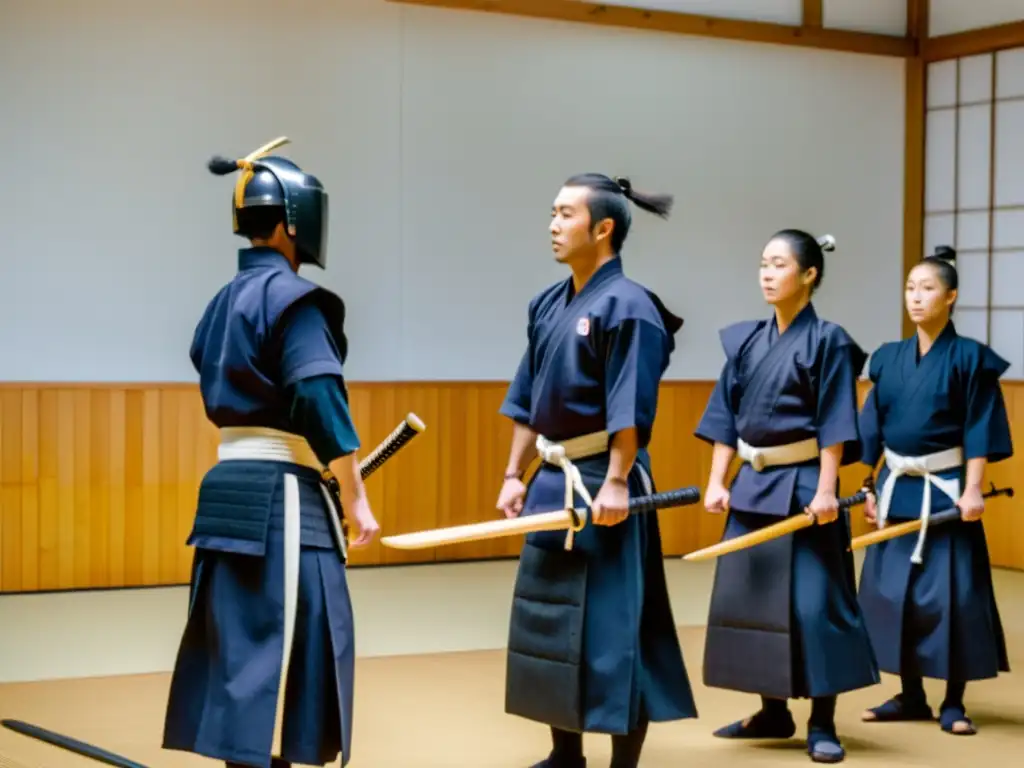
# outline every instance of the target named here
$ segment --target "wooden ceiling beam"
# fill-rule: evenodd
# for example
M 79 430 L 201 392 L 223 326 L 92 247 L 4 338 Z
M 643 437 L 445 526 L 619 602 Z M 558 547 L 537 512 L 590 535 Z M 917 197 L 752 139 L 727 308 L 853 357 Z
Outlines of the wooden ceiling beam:
M 387 0 L 392 3 L 425 7 L 495 13 L 519 16 L 723 39 L 785 45 L 872 55 L 906 58 L 916 56 L 916 47 L 910 38 L 809 26 L 795 26 L 668 11 L 662 11 L 573 0 Z M 803 5 L 821 5 L 820 0 Z
M 1024 46 L 1024 20 L 1018 21 L 929 38 L 924 42 L 922 56 L 928 62 L 940 61 Z

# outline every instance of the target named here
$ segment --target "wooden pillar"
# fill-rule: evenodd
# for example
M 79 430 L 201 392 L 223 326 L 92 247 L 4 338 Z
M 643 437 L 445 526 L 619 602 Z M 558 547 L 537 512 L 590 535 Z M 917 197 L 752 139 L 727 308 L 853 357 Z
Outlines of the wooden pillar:
M 915 42 L 915 55 L 905 60 L 905 147 L 904 190 L 904 227 L 901 280 L 901 288 L 909 270 L 923 257 L 924 235 L 925 166 L 927 67 L 923 56 L 928 36 L 928 0 L 907 0 L 907 36 Z M 902 336 L 906 337 L 914 333 L 914 326 L 903 309 L 901 297 Z
M 801 26 L 811 28 L 823 28 L 823 0 L 802 0 L 802 9 Z

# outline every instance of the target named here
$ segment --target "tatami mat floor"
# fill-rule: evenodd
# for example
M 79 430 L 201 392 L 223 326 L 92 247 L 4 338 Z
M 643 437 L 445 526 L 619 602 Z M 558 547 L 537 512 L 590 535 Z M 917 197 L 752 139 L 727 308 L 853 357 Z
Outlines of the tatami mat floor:
M 526 768 L 547 752 L 545 729 L 503 714 L 504 648 L 514 561 L 351 570 L 351 586 L 356 610 L 358 665 L 354 768 Z M 29 721 L 121 753 L 151 768 L 217 765 L 211 761 L 159 749 L 167 682 L 186 608 L 186 588 L 175 588 L 0 597 L 0 717 Z M 881 686 L 841 697 L 837 717 L 852 762 L 884 766 L 967 767 L 987 762 L 1007 766 L 1024 765 L 1024 682 L 1018 673 L 970 686 L 967 702 L 981 732 L 970 739 L 943 734 L 935 724 L 877 725 L 860 723 L 859 712 L 894 693 L 898 682 L 886 675 Z M 784 744 L 733 744 L 711 738 L 713 728 L 749 713 L 757 702 L 751 697 L 707 689 L 700 684 L 700 660 L 713 566 L 666 561 L 674 612 L 701 714 L 698 720 L 652 726 L 641 766 L 652 767 L 806 764 L 799 736 Z M 69 768 L 99 764 L 0 728 L 0 767 Z M 996 585 L 1014 668 L 1024 665 L 1024 573 L 996 571 Z M 588 736 L 589 768 L 608 765 L 608 739 Z M 798 723 L 806 719 L 807 703 L 793 704 Z M 937 697 L 942 686 L 929 686 Z

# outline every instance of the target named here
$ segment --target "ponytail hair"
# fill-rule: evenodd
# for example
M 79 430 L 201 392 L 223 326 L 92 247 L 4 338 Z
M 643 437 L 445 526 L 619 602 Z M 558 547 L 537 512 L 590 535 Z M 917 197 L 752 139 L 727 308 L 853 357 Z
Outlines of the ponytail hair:
M 605 219 L 611 219 L 614 225 L 611 237 L 611 249 L 618 256 L 632 224 L 632 215 L 627 201 L 631 202 L 641 209 L 667 219 L 674 203 L 673 195 L 642 193 L 634 189 L 631 180 L 626 177 L 612 178 L 606 175 L 597 173 L 586 173 L 570 177 L 562 186 L 571 187 L 582 187 L 588 189 L 587 203 L 592 227 Z
M 648 212 L 652 213 L 667 219 L 674 202 L 674 196 L 666 194 L 645 194 L 634 189 L 630 179 L 625 177 L 616 177 L 615 181 L 619 186 L 624 196 L 638 207 Z

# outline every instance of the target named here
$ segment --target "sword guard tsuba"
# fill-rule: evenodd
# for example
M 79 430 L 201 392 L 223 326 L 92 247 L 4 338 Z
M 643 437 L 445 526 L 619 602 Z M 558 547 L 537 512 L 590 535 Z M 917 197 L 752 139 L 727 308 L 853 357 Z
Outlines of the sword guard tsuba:
M 862 484 L 862 488 L 867 492 L 872 494 L 876 494 L 876 488 L 875 479 L 873 474 L 869 474 L 864 480 Z
M 340 493 L 340 483 L 330 470 L 326 468 L 321 471 L 321 481 L 327 486 L 329 490 Z
M 328 468 L 324 468 L 321 472 L 321 480 L 328 490 L 335 502 L 340 523 L 342 534 L 347 540 L 350 530 L 348 519 L 344 515 L 343 506 L 341 502 L 341 488 L 338 480 Z

